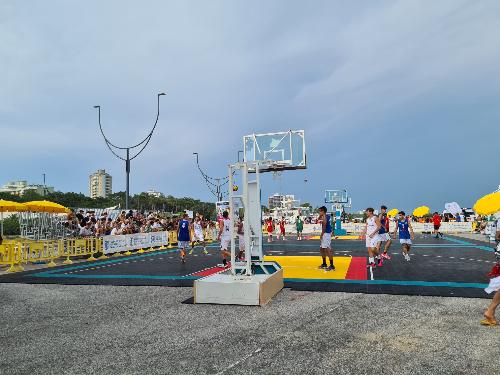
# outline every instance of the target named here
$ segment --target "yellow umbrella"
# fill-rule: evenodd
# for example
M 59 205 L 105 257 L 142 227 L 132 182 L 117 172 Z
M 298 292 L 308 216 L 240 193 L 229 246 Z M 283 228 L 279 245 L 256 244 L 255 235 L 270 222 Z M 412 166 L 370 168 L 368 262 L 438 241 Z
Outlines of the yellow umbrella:
M 28 210 L 34 212 L 59 213 L 69 213 L 70 211 L 69 209 L 59 204 L 53 202 L 47 201 L 43 200 L 45 201 L 33 201 L 24 203 Z
M 21 203 L 0 199 L 0 232 L 3 237 L 3 213 L 6 212 L 15 212 L 24 211 L 28 208 Z
M 0 199 L 0 212 L 13 212 L 26 211 L 27 208 L 24 204 L 6 200 Z
M 500 211 L 500 192 L 496 192 L 494 193 L 488 194 L 477 200 L 473 208 L 476 213 L 480 215 L 490 215 Z
M 390 217 L 395 217 L 399 212 L 399 210 L 395 208 L 391 209 L 391 210 L 387 212 L 387 215 Z
M 426 206 L 419 206 L 421 207 L 417 207 L 413 212 L 413 216 L 420 217 L 427 215 L 430 211 L 430 208 Z

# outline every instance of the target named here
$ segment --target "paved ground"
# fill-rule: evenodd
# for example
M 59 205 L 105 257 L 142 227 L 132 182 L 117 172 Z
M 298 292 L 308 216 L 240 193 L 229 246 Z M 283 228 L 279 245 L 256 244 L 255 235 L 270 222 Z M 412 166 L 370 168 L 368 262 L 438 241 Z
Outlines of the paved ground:
M 497 374 L 500 355 L 500 328 L 481 327 L 478 323 L 487 300 L 479 299 L 336 293 L 298 292 L 285 289 L 266 307 L 192 305 L 180 303 L 192 295 L 191 288 L 56 285 L 0 284 L 0 339 L 2 350 L 0 364 L 0 374 L 294 374 Z

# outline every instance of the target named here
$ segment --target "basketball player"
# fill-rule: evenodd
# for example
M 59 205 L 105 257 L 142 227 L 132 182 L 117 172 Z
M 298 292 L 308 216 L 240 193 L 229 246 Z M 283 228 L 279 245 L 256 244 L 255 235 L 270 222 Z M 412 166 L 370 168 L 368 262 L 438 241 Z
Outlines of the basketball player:
M 385 242 L 384 250 L 380 257 L 390 260 L 392 258 L 388 254 L 388 250 L 391 246 L 392 242 L 389 232 L 389 219 L 387 215 L 387 208 L 384 204 L 381 207 L 381 213 L 379 214 L 379 218 L 381 225 L 379 232 L 380 240 L 378 247 L 378 253 L 380 253 L 381 244 Z
M 439 212 L 434 212 L 432 219 L 434 228 L 433 234 L 435 234 L 435 238 L 439 238 L 439 236 L 443 237 L 443 234 L 440 232 L 439 231 L 441 224 L 441 216 L 437 213 Z
M 280 231 L 278 235 L 278 239 L 279 241 L 281 235 L 282 240 L 285 240 L 285 217 L 283 216 L 281 220 L 279 222 L 279 227 Z
M 331 248 L 332 224 L 332 220 L 331 215 L 327 214 L 327 207 L 323 206 L 319 208 L 319 219 L 322 224 L 322 230 L 320 238 L 321 243 L 320 246 L 320 251 L 322 258 L 322 263 L 319 267 L 320 269 L 324 269 L 327 271 L 331 271 L 335 270 L 333 262 L 333 257 Z M 326 257 L 329 257 L 330 266 L 327 266 L 326 261 Z
M 297 216 L 296 222 L 297 240 L 301 241 L 302 240 L 302 236 L 303 228 L 304 223 L 301 217 L 299 216 Z
M 193 253 L 195 245 L 196 242 L 201 243 L 203 247 L 203 252 L 204 254 L 208 254 L 208 252 L 206 248 L 206 244 L 203 233 L 202 220 L 200 216 L 196 216 L 195 220 L 193 224 L 193 236 L 191 244 L 191 249 L 189 253 L 190 255 Z
M 273 242 L 273 234 L 275 227 L 274 228 L 274 223 L 272 217 L 269 217 L 268 221 L 267 219 L 266 227 L 268 235 L 268 242 Z
M 414 233 L 411 224 L 409 220 L 406 216 L 404 211 L 399 211 L 399 218 L 396 227 L 393 233 L 394 239 L 398 230 L 399 230 L 399 236 L 400 242 L 402 246 L 402 251 L 406 261 L 410 261 L 409 253 L 411 248 L 412 242 L 414 239 Z
M 221 247 L 222 265 L 225 269 L 227 266 L 227 257 L 230 257 L 230 253 L 229 248 L 231 240 L 232 233 L 231 228 L 231 221 L 229 218 L 229 214 L 227 211 L 223 211 L 222 219 L 219 223 L 219 232 L 217 240 L 221 242 Z
M 379 232 L 381 225 L 379 218 L 374 213 L 374 209 L 370 207 L 365 210 L 365 212 L 367 217 L 366 222 L 366 226 L 364 232 L 366 239 L 366 245 L 368 253 L 369 258 L 368 263 L 368 267 L 374 267 L 383 265 L 383 261 L 378 252 L 379 245 L 380 241 Z M 376 266 L 375 261 L 378 261 Z
M 190 223 L 188 219 L 188 214 L 184 212 L 182 220 L 179 221 L 178 226 L 178 234 L 177 232 L 178 240 L 178 246 L 180 250 L 181 260 L 182 263 L 185 263 L 186 249 L 189 245 L 191 237 L 190 231 L 191 227 Z
M 240 216 L 238 221 L 237 228 L 239 250 L 238 257 L 239 260 L 242 261 L 244 260 L 245 243 L 244 240 L 244 227 L 243 216 Z

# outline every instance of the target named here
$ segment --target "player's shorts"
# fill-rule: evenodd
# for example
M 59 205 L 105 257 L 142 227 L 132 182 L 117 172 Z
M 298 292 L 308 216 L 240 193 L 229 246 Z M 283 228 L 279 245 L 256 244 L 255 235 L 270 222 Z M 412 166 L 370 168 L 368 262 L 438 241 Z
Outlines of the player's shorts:
M 303 229 L 297 229 L 297 233 L 302 233 L 303 231 Z
M 285 235 L 285 229 L 281 230 L 280 231 L 281 235 Z
M 436 230 L 436 231 L 440 229 L 440 225 L 434 225 L 434 230 Z
M 273 231 L 271 230 L 267 230 L 268 235 L 272 235 L 273 233 Z
M 400 244 L 406 244 L 411 245 L 412 243 L 411 239 L 400 239 Z
M 320 248 L 325 249 L 330 249 L 331 247 L 331 233 L 324 233 L 321 239 L 321 243 Z
M 188 241 L 178 241 L 178 248 L 182 249 L 185 248 L 189 247 L 190 246 L 190 242 Z
M 380 242 L 386 242 L 391 240 L 389 233 L 382 233 L 384 234 L 379 234 Z
M 231 238 L 226 238 L 222 237 L 221 240 L 221 250 L 229 250 L 230 245 L 231 241 Z
M 241 251 L 245 251 L 245 248 L 244 235 L 240 234 L 238 235 L 239 243 L 239 250 Z
M 197 241 L 200 242 L 204 242 L 204 237 L 202 232 L 194 232 L 193 241 L 193 242 Z
M 488 287 L 484 289 L 486 293 L 488 293 L 489 294 L 500 290 L 500 276 L 498 276 L 491 279 L 490 280 Z
M 366 247 L 369 248 L 375 248 L 381 241 L 380 235 L 378 233 L 371 238 L 367 235 L 366 238 Z

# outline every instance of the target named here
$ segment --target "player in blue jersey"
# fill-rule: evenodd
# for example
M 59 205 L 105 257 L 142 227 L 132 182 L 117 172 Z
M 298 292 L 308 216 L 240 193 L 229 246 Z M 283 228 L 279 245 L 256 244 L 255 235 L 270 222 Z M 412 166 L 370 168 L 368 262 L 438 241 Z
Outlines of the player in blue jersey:
M 321 243 L 320 246 L 320 251 L 322 258 L 322 263 L 319 268 L 327 271 L 331 271 L 335 270 L 333 262 L 333 257 L 331 247 L 331 240 L 333 228 L 331 215 L 327 214 L 327 207 L 323 206 L 319 208 L 319 219 L 322 224 L 322 230 L 320 238 Z M 330 266 L 327 266 L 326 261 L 326 257 L 329 257 Z
M 411 248 L 412 242 L 414 239 L 414 234 L 412 226 L 410 220 L 406 216 L 404 211 L 400 211 L 398 220 L 397 220 L 395 229 L 393 233 L 394 239 L 398 230 L 399 230 L 399 237 L 402 248 L 403 254 L 407 262 L 411 260 L 409 254 Z
M 178 239 L 178 247 L 180 250 L 181 258 L 181 262 L 185 264 L 186 248 L 189 247 L 191 239 L 191 226 L 189 222 L 187 212 L 183 216 L 182 220 L 179 221 L 178 226 L 178 231 L 177 235 Z
M 379 213 L 379 218 L 381 225 L 379 232 L 380 241 L 378 245 L 378 251 L 382 258 L 389 260 L 392 258 L 388 255 L 388 249 L 390 248 L 392 241 L 389 232 L 389 218 L 387 215 L 387 207 L 384 205 L 382 205 L 380 215 Z M 384 251 L 380 254 L 380 249 L 383 242 L 385 242 Z

